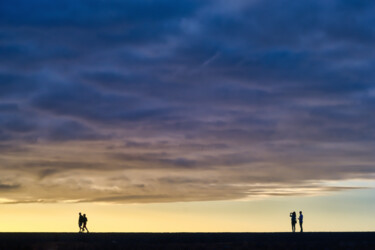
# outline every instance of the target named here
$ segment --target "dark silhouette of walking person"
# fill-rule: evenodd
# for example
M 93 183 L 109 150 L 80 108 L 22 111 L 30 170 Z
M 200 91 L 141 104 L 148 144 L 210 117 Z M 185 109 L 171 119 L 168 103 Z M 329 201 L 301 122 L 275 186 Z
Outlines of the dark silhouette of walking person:
M 299 213 L 299 219 L 298 217 L 300 228 L 300 232 L 303 232 L 303 215 L 301 210 Z
M 296 213 L 294 210 L 291 214 L 290 212 L 291 221 L 292 229 L 293 234 L 295 231 L 295 226 L 297 222 L 296 217 Z
M 79 227 L 79 233 L 83 232 L 82 231 L 83 219 L 83 217 L 80 211 L 79 215 L 79 219 L 78 223 Z
M 83 216 L 83 220 L 82 233 L 86 228 L 87 233 L 89 233 L 89 230 L 87 228 L 87 222 L 88 220 L 85 213 Z

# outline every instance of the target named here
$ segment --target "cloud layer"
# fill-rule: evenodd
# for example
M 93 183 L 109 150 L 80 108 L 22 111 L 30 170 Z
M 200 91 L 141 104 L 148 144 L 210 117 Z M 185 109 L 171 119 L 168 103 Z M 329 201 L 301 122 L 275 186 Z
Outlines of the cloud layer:
M 290 0 L 180 1 L 160 0 L 133 1 L 69 0 L 62 3 L 40 0 L 32 1 L 18 0 L 0 2 L 0 170 L 0 196 L 12 202 L 100 201 L 105 202 L 158 202 L 238 199 L 267 195 L 297 195 L 339 190 L 344 188 L 326 186 L 324 181 L 374 177 L 375 123 L 375 85 L 374 80 L 375 2 L 366 0 L 325 1 L 321 0 L 294 1 Z

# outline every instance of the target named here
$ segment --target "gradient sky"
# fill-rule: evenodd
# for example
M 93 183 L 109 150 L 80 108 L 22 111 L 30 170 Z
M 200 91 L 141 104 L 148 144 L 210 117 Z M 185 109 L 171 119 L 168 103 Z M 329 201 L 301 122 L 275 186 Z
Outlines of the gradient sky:
M 75 231 L 78 211 L 86 212 L 95 231 L 289 231 L 289 211 L 303 209 L 310 220 L 310 230 L 374 230 L 375 221 L 374 179 L 375 173 L 375 2 L 371 0 L 134 0 L 2 0 L 0 4 L 0 219 L 0 231 Z

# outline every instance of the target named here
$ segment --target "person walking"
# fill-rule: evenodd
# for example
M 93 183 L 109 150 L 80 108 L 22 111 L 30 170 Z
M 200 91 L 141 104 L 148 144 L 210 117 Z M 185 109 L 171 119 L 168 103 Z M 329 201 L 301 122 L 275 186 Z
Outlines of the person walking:
M 83 220 L 82 233 L 86 228 L 87 233 L 89 233 L 89 230 L 87 228 L 87 222 L 88 220 L 85 213 L 83 216 Z
M 80 211 L 79 215 L 79 219 L 78 223 L 79 227 L 79 233 L 81 233 L 83 229 L 82 230 L 83 221 L 83 217 Z
M 291 214 L 290 212 L 291 221 L 292 229 L 293 234 L 295 231 L 295 226 L 297 222 L 296 217 L 296 213 L 294 210 Z
M 303 215 L 301 210 L 299 213 L 299 219 L 298 217 L 300 228 L 300 232 L 303 232 Z

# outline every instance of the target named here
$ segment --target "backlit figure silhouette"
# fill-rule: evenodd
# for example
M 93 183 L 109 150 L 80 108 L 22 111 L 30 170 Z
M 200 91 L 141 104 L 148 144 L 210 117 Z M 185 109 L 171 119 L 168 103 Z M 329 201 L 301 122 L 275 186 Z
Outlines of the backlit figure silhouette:
M 296 213 L 294 210 L 291 214 L 290 212 L 291 221 L 292 229 L 293 234 L 295 231 L 295 226 L 297 222 L 296 217 Z
M 79 227 L 79 232 L 81 233 L 83 229 L 82 227 L 83 223 L 83 219 L 84 219 L 80 211 L 79 215 L 79 219 L 78 223 Z
M 303 232 L 303 215 L 301 210 L 299 213 L 299 219 L 298 217 L 300 228 L 300 232 Z
M 87 228 L 87 222 L 88 220 L 85 213 L 83 216 L 83 220 L 82 233 L 85 229 L 87 232 L 88 234 L 89 232 L 89 230 Z

